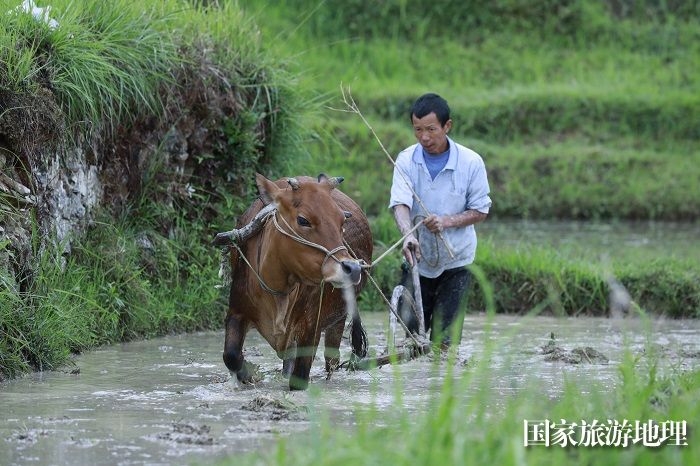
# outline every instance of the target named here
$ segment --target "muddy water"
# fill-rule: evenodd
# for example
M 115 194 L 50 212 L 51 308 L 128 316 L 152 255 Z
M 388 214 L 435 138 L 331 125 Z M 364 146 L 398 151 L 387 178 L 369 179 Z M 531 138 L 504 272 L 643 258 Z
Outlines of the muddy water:
M 289 392 L 279 372 L 281 362 L 254 331 L 247 337 L 247 359 L 260 366 L 265 380 L 254 388 L 241 388 L 230 380 L 221 360 L 223 332 L 212 332 L 170 337 L 106 347 L 78 357 L 73 368 L 66 368 L 64 372 L 38 373 L 0 385 L 0 464 L 61 464 L 84 465 L 103 464 L 208 464 L 223 456 L 267 447 L 280 435 L 289 435 L 309 428 L 321 410 L 327 410 L 339 425 L 353 423 L 353 411 L 374 405 L 382 408 L 392 404 L 397 382 L 402 385 L 404 409 L 422 411 L 430 390 L 442 378 L 447 362 L 432 362 L 425 358 L 401 365 L 398 373 L 389 366 L 367 372 L 339 372 L 326 382 L 321 359 L 316 359 L 309 392 Z M 616 368 L 626 343 L 633 352 L 643 356 L 646 341 L 662 356 L 665 368 L 692 368 L 700 365 L 700 321 L 656 320 L 646 325 L 638 320 L 617 321 L 597 318 L 565 318 L 497 316 L 490 331 L 485 330 L 486 316 L 467 316 L 463 341 L 458 351 L 457 371 L 469 370 L 475 361 L 486 360 L 491 368 L 493 388 L 497 394 L 495 405 L 533 380 L 553 397 L 562 390 L 563 380 L 580 378 L 582 387 L 595 381 L 607 388 L 617 383 Z M 609 364 L 571 364 L 547 361 L 539 348 L 549 342 L 551 333 L 563 349 L 589 345 L 609 357 Z M 387 317 L 378 313 L 364 315 L 373 351 L 382 351 Z M 495 352 L 487 359 L 482 353 L 487 338 L 495 343 Z M 343 355 L 350 353 L 344 341 Z

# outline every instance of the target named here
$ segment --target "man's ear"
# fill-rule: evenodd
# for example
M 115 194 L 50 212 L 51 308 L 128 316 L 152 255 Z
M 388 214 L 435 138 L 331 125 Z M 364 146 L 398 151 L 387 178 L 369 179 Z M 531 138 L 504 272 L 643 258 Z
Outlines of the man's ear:
M 256 172 L 256 183 L 261 199 L 265 205 L 275 202 L 281 190 L 275 183 L 269 180 L 262 175 Z
M 446 135 L 450 130 L 452 126 L 452 120 L 450 119 L 448 119 L 445 124 L 444 127 Z

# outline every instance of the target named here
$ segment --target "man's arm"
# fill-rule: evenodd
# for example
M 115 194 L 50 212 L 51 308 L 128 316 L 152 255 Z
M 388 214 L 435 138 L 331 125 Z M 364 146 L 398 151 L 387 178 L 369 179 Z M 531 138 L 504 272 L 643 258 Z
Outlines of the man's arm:
M 448 228 L 463 227 L 479 223 L 485 220 L 488 214 L 480 212 L 477 210 L 470 209 L 460 213 L 456 214 L 442 216 L 432 215 L 425 219 L 424 223 L 430 232 L 434 233 L 441 232 Z M 409 230 L 410 228 L 410 221 L 409 223 Z

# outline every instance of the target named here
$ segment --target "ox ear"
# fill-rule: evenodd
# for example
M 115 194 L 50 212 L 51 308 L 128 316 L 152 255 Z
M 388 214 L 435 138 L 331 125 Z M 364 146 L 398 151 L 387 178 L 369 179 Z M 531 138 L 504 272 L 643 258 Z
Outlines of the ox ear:
M 262 175 L 256 172 L 256 183 L 261 199 L 265 205 L 275 202 L 281 190 L 275 183 L 269 180 Z

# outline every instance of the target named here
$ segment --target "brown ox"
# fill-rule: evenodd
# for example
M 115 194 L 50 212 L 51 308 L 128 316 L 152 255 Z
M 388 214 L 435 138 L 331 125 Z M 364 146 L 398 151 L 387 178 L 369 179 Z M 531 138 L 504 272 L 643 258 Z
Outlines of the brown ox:
M 232 275 L 223 359 L 227 367 L 241 383 L 251 383 L 252 372 L 244 359 L 242 349 L 246 334 L 252 325 L 265 338 L 283 361 L 283 372 L 290 377 L 290 389 L 306 389 L 310 370 L 319 343 L 321 332 L 325 332 L 325 363 L 329 376 L 339 363 L 339 349 L 347 313 L 342 287 L 353 286 L 358 293 L 363 283 L 360 266 L 351 253 L 369 263 L 372 252 L 372 236 L 366 217 L 357 204 L 334 187 L 340 179 L 319 175 L 318 180 L 309 177 L 287 178 L 273 182 L 258 174 L 255 178 L 261 197 L 240 217 L 237 228 L 247 225 L 266 204 L 276 204 L 276 218 L 269 217 L 259 232 L 239 246 L 249 262 L 249 267 L 237 250 L 232 247 L 230 256 Z M 361 358 L 366 355 L 366 338 L 359 317 L 355 311 L 352 321 L 351 337 L 353 352 Z M 305 244 L 283 233 L 279 229 L 320 246 L 327 251 Z M 321 294 L 321 282 L 326 283 Z M 344 239 L 350 249 L 344 248 Z

